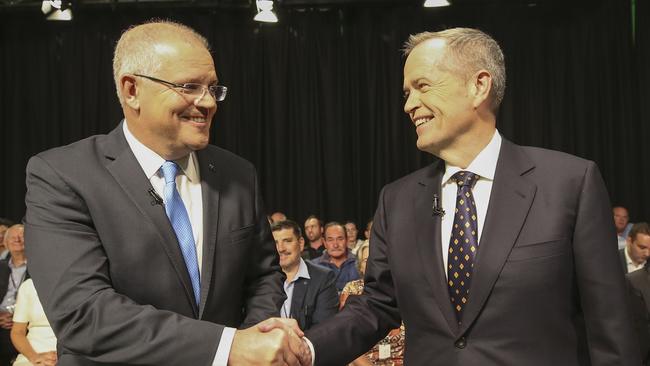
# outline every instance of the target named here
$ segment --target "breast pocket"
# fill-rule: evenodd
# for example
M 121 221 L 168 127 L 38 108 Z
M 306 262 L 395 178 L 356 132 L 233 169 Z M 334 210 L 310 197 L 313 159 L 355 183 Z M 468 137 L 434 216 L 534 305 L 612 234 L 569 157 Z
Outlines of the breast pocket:
M 251 239 L 254 233 L 254 225 L 250 225 L 248 226 L 233 230 L 230 233 L 230 238 L 231 244 L 245 243 Z
M 539 259 L 564 255 L 568 251 L 570 243 L 568 239 L 564 238 L 562 239 L 552 240 L 532 243 L 528 243 L 514 246 L 508 258 L 508 262 L 523 261 L 528 260 Z

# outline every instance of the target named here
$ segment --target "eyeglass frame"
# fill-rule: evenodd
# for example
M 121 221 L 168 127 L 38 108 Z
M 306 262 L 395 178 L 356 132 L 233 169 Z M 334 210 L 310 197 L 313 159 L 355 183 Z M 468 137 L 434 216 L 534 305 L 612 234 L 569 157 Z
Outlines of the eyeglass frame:
M 196 100 L 200 100 L 204 97 L 207 89 L 208 92 L 216 102 L 222 102 L 226 98 L 228 89 L 226 86 L 220 85 L 205 85 L 197 83 L 184 83 L 180 84 L 171 82 L 150 76 L 136 73 L 133 73 L 134 76 L 142 77 L 148 79 L 152 81 L 161 83 L 174 88 L 178 88 L 184 91 L 189 92 L 185 94 L 190 94 L 193 89 L 187 85 L 192 85 L 200 87 L 202 91 L 200 96 L 197 96 Z M 210 88 L 219 88 L 224 92 L 221 98 L 217 98 L 217 90 L 213 92 Z

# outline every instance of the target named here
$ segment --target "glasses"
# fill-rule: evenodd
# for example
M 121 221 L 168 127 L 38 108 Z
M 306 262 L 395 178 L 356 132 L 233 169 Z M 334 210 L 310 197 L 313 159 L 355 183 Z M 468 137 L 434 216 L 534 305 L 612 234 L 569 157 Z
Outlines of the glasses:
M 177 89 L 182 93 L 194 98 L 197 100 L 201 100 L 205 94 L 207 90 L 214 99 L 215 101 L 220 102 L 226 98 L 227 92 L 227 87 L 220 85 L 212 85 L 206 86 L 202 84 L 194 83 L 186 83 L 180 84 L 174 83 L 146 75 L 138 74 L 132 74 L 136 76 L 145 78 L 155 82 L 158 82 Z

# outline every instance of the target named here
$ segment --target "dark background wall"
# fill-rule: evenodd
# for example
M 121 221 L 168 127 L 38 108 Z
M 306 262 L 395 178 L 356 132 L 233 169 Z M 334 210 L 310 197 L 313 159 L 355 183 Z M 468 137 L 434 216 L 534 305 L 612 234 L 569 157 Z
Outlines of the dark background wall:
M 649 119 L 645 109 L 650 101 L 650 7 L 647 0 L 637 3 L 635 13 L 627 0 L 564 1 L 520 2 L 464 1 L 445 9 L 424 9 L 419 2 L 392 2 L 314 6 L 278 6 L 279 23 L 272 25 L 253 23 L 254 8 L 195 6 L 78 6 L 73 22 L 47 23 L 37 8 L 0 7 L 0 154 L 3 164 L 0 174 L 0 215 L 20 220 L 24 212 L 24 170 L 27 158 L 40 151 L 113 129 L 122 118 L 112 82 L 112 49 L 123 28 L 156 16 L 186 23 L 205 35 L 211 43 L 219 77 L 229 88 L 229 98 L 219 106 L 213 129 L 213 142 L 251 160 L 258 167 L 268 211 L 282 210 L 300 222 L 312 212 L 328 220 L 354 219 L 362 225 L 373 214 L 379 190 L 384 184 L 431 162 L 433 158 L 416 150 L 414 129 L 402 109 L 402 44 L 410 33 L 456 26 L 478 27 L 494 36 L 504 48 L 509 83 L 498 121 L 500 132 L 517 143 L 557 149 L 596 161 L 605 177 L 612 201 L 629 207 L 633 221 L 650 220 Z

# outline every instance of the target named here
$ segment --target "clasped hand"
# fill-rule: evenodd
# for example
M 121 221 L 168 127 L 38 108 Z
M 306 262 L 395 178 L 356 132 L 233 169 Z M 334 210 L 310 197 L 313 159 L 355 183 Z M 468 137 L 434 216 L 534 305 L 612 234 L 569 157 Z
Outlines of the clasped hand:
M 303 339 L 304 334 L 294 319 L 270 318 L 250 328 L 236 331 L 233 341 L 228 362 L 228 366 L 247 365 L 311 366 L 311 353 L 306 343 Z

